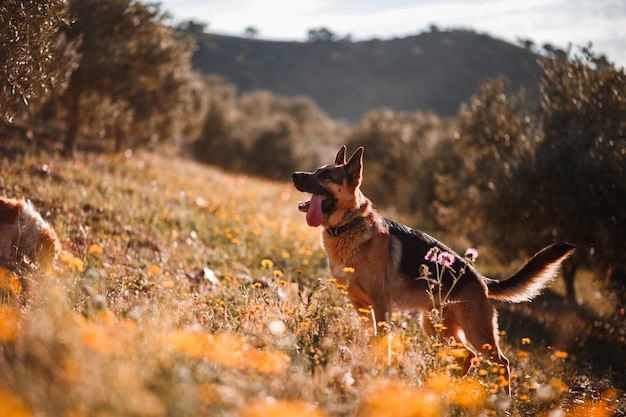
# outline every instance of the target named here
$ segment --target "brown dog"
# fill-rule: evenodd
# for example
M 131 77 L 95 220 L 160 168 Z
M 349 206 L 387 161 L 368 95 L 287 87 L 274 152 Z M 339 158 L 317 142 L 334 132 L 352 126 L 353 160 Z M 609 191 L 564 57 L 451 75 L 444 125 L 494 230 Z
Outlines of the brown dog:
M 25 256 L 31 263 L 36 263 L 48 272 L 52 270 L 55 259 L 60 249 L 60 245 L 56 233 L 35 209 L 29 200 L 18 200 L 0 197 L 0 254 L 3 261 L 14 262 L 21 262 Z
M 298 206 L 305 213 L 307 222 L 311 227 L 323 226 L 322 235 L 331 273 L 340 283 L 348 284 L 348 296 L 360 315 L 372 308 L 374 313 L 373 326 L 389 319 L 393 307 L 431 312 L 438 308 L 443 311 L 444 335 L 465 344 L 470 353 L 465 362 L 465 373 L 469 369 L 475 349 L 505 367 L 507 382 L 509 377 L 508 359 L 501 352 L 498 341 L 499 337 L 497 314 L 490 299 L 514 302 L 528 301 L 538 294 L 556 274 L 561 264 L 574 250 L 574 246 L 564 242 L 554 243 L 535 254 L 521 270 L 506 280 L 496 281 L 484 277 L 471 265 L 433 237 L 381 216 L 375 210 L 371 202 L 361 192 L 363 148 L 359 148 L 346 163 L 346 146 L 338 150 L 334 164 L 321 167 L 314 172 L 297 172 L 293 174 L 293 182 L 299 191 L 313 194 L 311 200 Z M 430 272 L 443 271 L 440 286 L 443 294 L 450 294 L 441 305 L 434 305 L 427 292 L 440 289 L 432 281 L 424 278 L 425 266 Z M 428 334 L 434 334 L 434 330 L 425 313 L 422 324 Z M 445 257 L 438 259 L 432 248 Z

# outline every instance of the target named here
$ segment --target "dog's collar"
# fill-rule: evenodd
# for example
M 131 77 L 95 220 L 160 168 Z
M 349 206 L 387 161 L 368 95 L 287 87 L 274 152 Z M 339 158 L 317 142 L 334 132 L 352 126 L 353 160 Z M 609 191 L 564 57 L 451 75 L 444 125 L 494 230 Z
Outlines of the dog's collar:
M 358 225 L 361 221 L 365 219 L 364 217 L 357 217 L 348 223 L 341 226 L 335 227 L 328 227 L 326 230 L 330 235 L 336 237 L 345 232 L 353 228 Z
M 344 224 L 343 226 L 331 227 L 327 227 L 326 230 L 329 235 L 336 237 L 345 232 L 355 227 L 360 221 L 364 219 L 364 217 L 357 217 L 356 219 L 352 219 L 349 223 Z M 360 210 L 355 210 L 342 219 L 339 223 L 342 223 L 347 220 L 351 217 L 355 215 Z

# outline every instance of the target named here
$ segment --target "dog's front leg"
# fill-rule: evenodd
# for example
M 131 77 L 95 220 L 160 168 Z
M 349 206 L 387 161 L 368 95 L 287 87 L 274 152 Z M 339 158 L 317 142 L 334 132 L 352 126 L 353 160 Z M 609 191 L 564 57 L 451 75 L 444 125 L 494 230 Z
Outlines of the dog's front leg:
M 351 286 L 349 289 L 349 299 L 355 310 L 363 322 L 367 324 L 368 328 L 372 329 L 374 335 L 380 335 L 387 328 L 391 318 L 391 311 L 390 304 L 383 300 L 373 299 L 367 296 L 364 292 L 359 290 L 358 286 Z
M 373 321 L 374 335 L 382 335 L 390 328 L 392 321 L 392 305 L 390 301 L 389 297 L 386 297 L 382 294 L 380 294 L 374 299 L 372 321 Z

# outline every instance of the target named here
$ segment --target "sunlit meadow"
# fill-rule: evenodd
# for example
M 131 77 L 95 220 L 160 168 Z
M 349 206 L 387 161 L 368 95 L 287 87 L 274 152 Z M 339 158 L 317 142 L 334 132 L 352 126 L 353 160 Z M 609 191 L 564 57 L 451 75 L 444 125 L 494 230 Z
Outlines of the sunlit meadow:
M 299 196 L 291 185 L 229 175 L 175 156 L 144 153 L 124 156 L 84 156 L 72 162 L 43 154 L 0 160 L 0 187 L 6 196 L 30 198 L 57 231 L 64 245 L 55 273 L 26 272 L 26 291 L 15 273 L 0 268 L 0 416 L 365 416 L 600 416 L 623 415 L 626 409 L 623 394 L 609 385 L 595 384 L 577 373 L 566 351 L 536 349 L 531 336 L 514 341 L 503 334 L 504 349 L 512 364 L 512 381 L 503 379 L 503 370 L 481 358 L 466 377 L 460 377 L 460 364 L 468 353 L 454 341 L 429 339 L 420 332 L 415 315 L 397 312 L 384 335 L 373 338 L 345 297 L 346 289 L 329 276 L 317 231 L 307 227 L 296 207 Z

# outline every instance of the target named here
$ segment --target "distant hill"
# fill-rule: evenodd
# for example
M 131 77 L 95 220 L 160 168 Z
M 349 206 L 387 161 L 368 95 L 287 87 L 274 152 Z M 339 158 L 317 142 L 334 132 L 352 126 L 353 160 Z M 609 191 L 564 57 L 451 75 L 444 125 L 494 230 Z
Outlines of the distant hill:
M 231 37 L 202 33 L 194 33 L 198 46 L 193 58 L 193 66 L 201 72 L 221 74 L 242 92 L 258 89 L 267 89 L 279 94 L 291 96 L 303 95 L 311 97 L 332 117 L 358 121 L 364 112 L 381 107 L 389 107 L 395 110 L 432 111 L 441 116 L 452 116 L 456 114 L 461 103 L 468 100 L 482 80 L 502 74 L 511 80 L 515 89 L 522 85 L 535 91 L 539 67 L 534 54 L 523 48 L 475 32 L 456 30 L 452 31 L 436 31 L 399 39 L 385 40 L 321 42 L 280 42 Z

